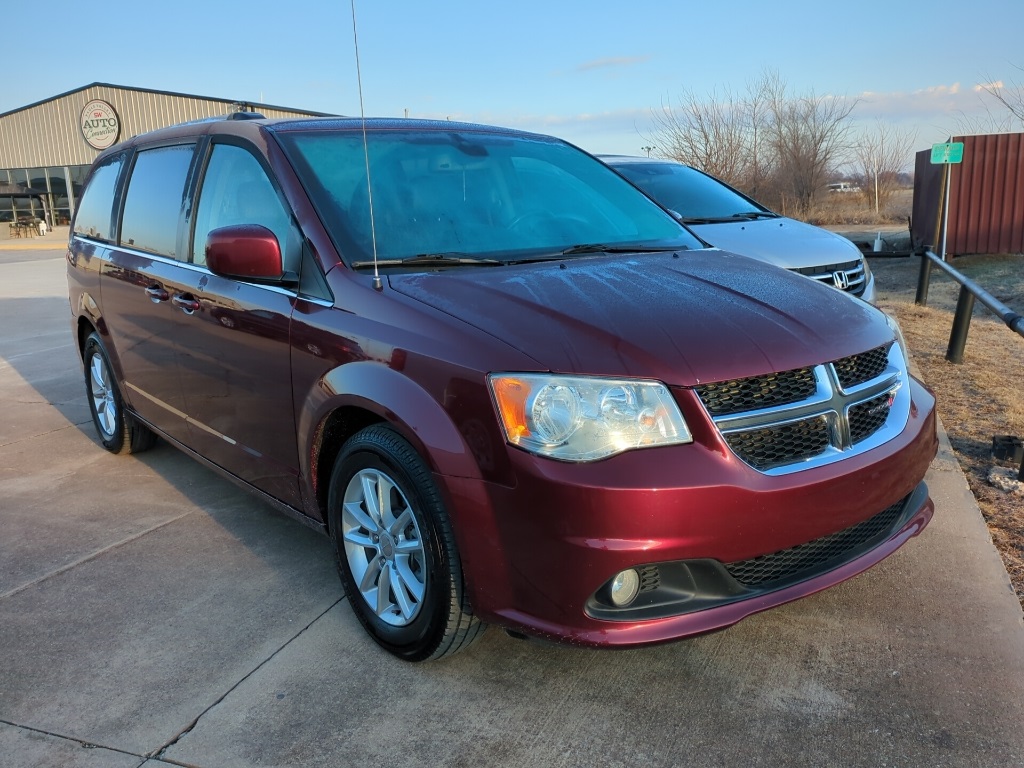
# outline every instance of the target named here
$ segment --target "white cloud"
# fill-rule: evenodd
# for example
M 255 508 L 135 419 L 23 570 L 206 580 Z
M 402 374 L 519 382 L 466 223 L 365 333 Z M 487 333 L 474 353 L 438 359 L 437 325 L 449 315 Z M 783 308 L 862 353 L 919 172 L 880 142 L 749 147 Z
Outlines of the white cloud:
M 875 119 L 880 118 L 903 121 L 916 121 L 962 113 L 971 114 L 984 111 L 984 106 L 980 99 L 980 92 L 984 90 L 977 87 L 962 89 L 960 82 L 950 84 L 941 84 L 929 86 L 909 92 L 876 92 L 866 91 L 858 95 L 859 102 L 855 112 L 855 117 Z

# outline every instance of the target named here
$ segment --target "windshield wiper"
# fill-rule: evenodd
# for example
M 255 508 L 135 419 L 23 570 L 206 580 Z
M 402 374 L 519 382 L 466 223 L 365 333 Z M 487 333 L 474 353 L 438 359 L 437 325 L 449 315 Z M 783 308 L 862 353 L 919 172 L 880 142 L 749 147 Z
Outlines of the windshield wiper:
M 375 266 L 415 266 L 419 265 L 430 266 L 462 266 L 466 265 L 481 266 L 495 266 L 504 264 L 505 262 L 490 258 L 478 258 L 455 252 L 447 253 L 426 253 L 404 258 L 379 259 L 375 262 L 371 260 L 354 261 L 350 266 L 354 269 L 363 269 Z
M 467 264 L 486 265 L 501 265 L 502 261 L 491 258 L 480 258 L 457 252 L 445 252 L 441 253 L 425 253 L 400 260 L 404 264 L 428 264 L 455 265 Z
M 706 224 L 729 223 L 734 222 L 738 219 L 743 220 L 754 220 L 760 218 L 778 218 L 780 215 L 771 212 L 753 211 L 748 211 L 720 217 L 684 217 L 679 220 L 685 224 Z
M 731 216 L 729 217 L 685 217 L 680 219 L 681 222 L 685 224 L 704 224 L 727 223 L 736 220 Z
M 632 244 L 605 244 L 596 243 L 592 244 L 583 244 L 575 245 L 562 251 L 562 255 L 571 255 L 595 253 L 625 253 L 658 252 L 688 250 L 689 246 L 649 246 Z

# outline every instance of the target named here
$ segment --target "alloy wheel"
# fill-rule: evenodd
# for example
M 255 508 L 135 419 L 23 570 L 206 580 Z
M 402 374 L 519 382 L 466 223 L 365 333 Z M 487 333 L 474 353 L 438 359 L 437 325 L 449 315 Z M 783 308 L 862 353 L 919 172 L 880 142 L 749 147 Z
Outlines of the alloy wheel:
M 403 627 L 414 621 L 421 609 L 426 589 L 426 557 L 423 540 L 415 514 L 405 494 L 388 474 L 376 469 L 364 469 L 353 476 L 347 485 L 342 506 L 341 523 L 345 554 L 354 582 L 363 599 L 379 619 L 392 626 Z
M 90 363 L 90 391 L 94 411 L 97 419 L 97 423 L 106 438 L 111 438 L 115 433 L 117 418 L 117 409 L 114 390 L 109 372 L 102 355 L 93 353 Z

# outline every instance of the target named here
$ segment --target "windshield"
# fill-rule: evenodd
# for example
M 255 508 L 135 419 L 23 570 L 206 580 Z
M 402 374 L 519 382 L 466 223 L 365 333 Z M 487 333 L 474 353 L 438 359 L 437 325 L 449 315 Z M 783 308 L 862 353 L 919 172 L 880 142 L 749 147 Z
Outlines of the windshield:
M 548 257 L 581 246 L 605 245 L 609 251 L 627 247 L 679 249 L 702 247 L 701 243 L 675 221 L 600 162 L 560 140 L 461 130 L 370 131 L 367 136 L 371 185 L 367 181 L 362 132 L 349 130 L 278 133 L 283 145 L 347 264 L 360 266 L 373 257 L 370 210 L 371 199 L 378 261 L 395 263 L 421 256 L 414 264 L 456 266 L 473 259 L 515 260 Z
M 747 214 L 768 212 L 765 209 L 716 179 L 690 167 L 678 163 L 664 162 L 632 162 L 628 163 L 612 163 L 613 167 L 663 206 L 677 213 L 685 219 L 723 219 L 740 218 Z

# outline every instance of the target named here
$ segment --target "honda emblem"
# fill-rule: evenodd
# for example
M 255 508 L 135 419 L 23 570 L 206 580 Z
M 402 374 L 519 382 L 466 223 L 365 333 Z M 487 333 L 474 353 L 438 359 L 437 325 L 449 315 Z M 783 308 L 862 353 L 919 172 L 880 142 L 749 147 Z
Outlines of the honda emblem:
M 833 271 L 832 276 L 835 288 L 846 291 L 849 287 L 849 278 L 847 272 L 839 270 L 841 271 Z

